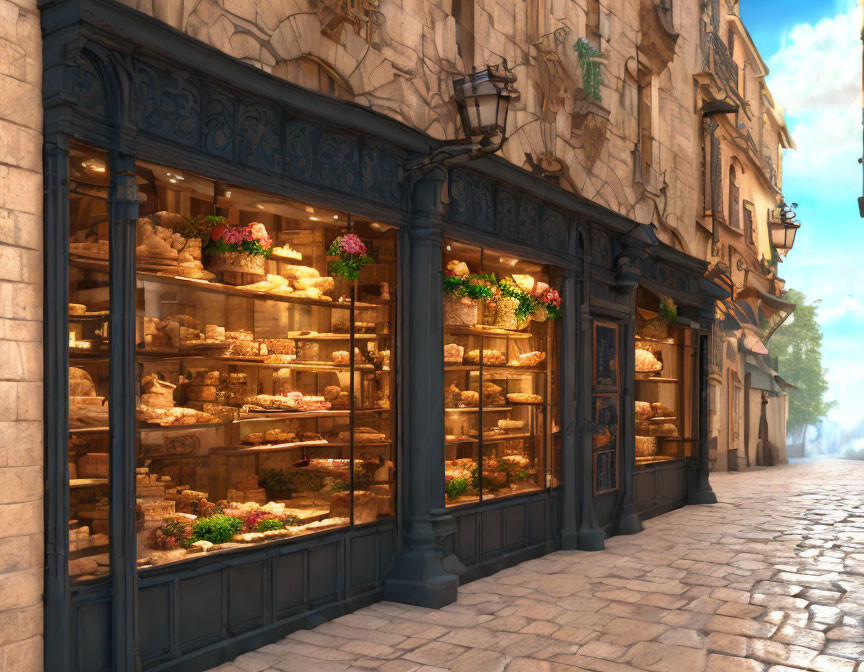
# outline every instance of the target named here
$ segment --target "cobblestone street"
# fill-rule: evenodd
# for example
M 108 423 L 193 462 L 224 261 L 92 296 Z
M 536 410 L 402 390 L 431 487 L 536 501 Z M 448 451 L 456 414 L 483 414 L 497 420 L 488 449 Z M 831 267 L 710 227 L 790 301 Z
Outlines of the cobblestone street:
M 388 672 L 436 672 L 440 670 L 491 672 L 628 672 L 639 670 L 662 672 L 864 672 L 864 495 L 864 462 L 827 460 L 711 477 L 720 504 L 685 508 L 648 521 L 642 534 L 608 539 L 603 553 L 558 552 L 460 587 L 458 602 L 438 611 L 382 602 L 309 630 L 301 631 L 216 669 L 222 672 L 260 672 L 266 670 L 329 672 L 380 670 Z

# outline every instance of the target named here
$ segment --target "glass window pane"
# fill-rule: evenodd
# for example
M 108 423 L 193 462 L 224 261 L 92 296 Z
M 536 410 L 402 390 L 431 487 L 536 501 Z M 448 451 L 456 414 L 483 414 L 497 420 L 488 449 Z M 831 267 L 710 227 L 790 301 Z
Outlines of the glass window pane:
M 524 294 L 539 298 L 559 279 L 554 269 L 492 250 L 446 240 L 444 258 L 445 460 L 445 493 L 448 506 L 539 491 L 554 484 L 551 467 L 553 446 L 559 432 L 556 373 L 557 328 L 541 304 L 515 298 Z
M 395 345 L 396 228 L 372 221 L 351 219 L 346 213 L 312 206 L 141 161 L 137 167 L 139 187 L 147 197 L 138 224 L 137 281 L 138 558 L 140 567 L 159 565 L 239 546 L 306 535 L 395 516 L 395 420 L 393 356 Z M 348 233 L 358 236 L 367 256 L 357 279 L 348 279 L 361 247 Z
M 69 439 L 68 452 L 70 479 L 70 537 L 69 572 L 73 583 L 94 579 L 109 574 L 109 508 L 110 486 L 109 388 L 110 384 L 109 323 L 110 298 L 109 291 L 109 225 L 108 218 L 109 162 L 107 153 L 74 143 L 70 149 L 70 227 L 68 328 L 69 332 Z

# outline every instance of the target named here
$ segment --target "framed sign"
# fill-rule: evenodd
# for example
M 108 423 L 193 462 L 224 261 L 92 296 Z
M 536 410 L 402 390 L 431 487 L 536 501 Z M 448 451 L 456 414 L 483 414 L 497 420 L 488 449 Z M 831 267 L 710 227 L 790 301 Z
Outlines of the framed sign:
M 605 395 L 594 395 L 593 400 L 592 429 L 592 446 L 594 451 L 603 450 L 617 450 L 618 446 L 619 416 L 619 398 L 617 394 L 609 394 Z
M 594 489 L 594 495 L 599 495 L 618 490 L 618 477 L 617 450 L 602 450 L 593 452 Z
M 595 387 L 617 389 L 618 385 L 619 352 L 618 343 L 618 325 L 612 322 L 594 321 L 593 326 L 593 369 L 592 382 Z

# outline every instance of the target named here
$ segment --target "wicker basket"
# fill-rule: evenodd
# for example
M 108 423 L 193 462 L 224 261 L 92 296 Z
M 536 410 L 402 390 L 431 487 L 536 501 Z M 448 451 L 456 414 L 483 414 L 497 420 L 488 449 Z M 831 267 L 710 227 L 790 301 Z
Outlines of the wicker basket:
M 477 301 L 464 297 L 449 295 L 445 297 L 443 304 L 443 314 L 444 324 L 450 326 L 475 326 L 479 320 Z
M 262 255 L 251 254 L 247 252 L 225 252 L 221 253 L 208 255 L 207 260 L 207 268 L 218 275 L 221 282 L 226 284 L 237 285 L 252 284 L 261 280 L 266 274 L 266 258 Z

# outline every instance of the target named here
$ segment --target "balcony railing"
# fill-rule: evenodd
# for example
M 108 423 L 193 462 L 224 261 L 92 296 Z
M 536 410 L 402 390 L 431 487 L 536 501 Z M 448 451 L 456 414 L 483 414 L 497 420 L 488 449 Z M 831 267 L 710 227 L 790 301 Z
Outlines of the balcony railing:
M 717 33 L 711 33 L 712 47 L 712 68 L 715 74 L 732 94 L 738 97 L 738 82 L 739 72 L 737 64 L 733 61 L 725 44 Z

